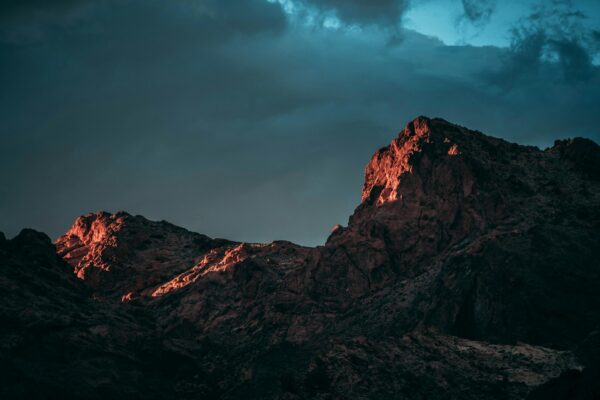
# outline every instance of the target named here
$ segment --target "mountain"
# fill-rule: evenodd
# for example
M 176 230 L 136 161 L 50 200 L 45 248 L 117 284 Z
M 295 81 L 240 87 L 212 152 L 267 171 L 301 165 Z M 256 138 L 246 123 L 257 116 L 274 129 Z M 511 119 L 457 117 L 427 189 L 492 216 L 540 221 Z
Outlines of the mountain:
M 361 201 L 345 227 L 336 226 L 324 246 L 309 248 L 282 241 L 265 244 L 234 242 L 193 233 L 163 221 L 156 222 L 122 212 L 88 214 L 77 219 L 71 229 L 53 244 L 45 235 L 27 229 L 11 241 L 0 236 L 0 340 L 1 398 L 314 399 L 598 399 L 600 392 L 600 146 L 583 138 L 560 141 L 547 150 L 514 144 L 438 119 L 420 117 L 409 123 L 393 142 L 375 153 L 367 166 Z
M 209 250 L 233 243 L 225 240 L 213 240 L 204 235 L 193 233 L 164 221 L 152 222 L 140 216 L 132 216 L 124 212 L 120 212 L 113 215 L 105 212 L 80 216 L 68 232 L 57 240 L 56 244 L 59 255 L 73 267 L 75 274 L 99 295 L 109 297 L 115 294 L 128 299 L 145 294 L 155 286 L 176 275 L 185 271 L 200 260 Z

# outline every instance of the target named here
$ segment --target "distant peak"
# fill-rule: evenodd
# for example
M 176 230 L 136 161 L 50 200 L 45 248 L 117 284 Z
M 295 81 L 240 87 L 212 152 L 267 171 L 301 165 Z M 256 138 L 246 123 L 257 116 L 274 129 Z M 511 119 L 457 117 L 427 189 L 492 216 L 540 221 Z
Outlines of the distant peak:
M 50 238 L 44 233 L 37 231 L 33 229 L 26 228 L 21 230 L 21 232 L 10 241 L 12 245 L 18 248 L 26 248 L 45 249 L 49 252 L 54 253 L 54 246 Z
M 97 212 L 91 212 L 78 217 L 76 221 L 80 220 L 84 222 L 92 221 L 102 219 L 113 219 L 127 217 L 131 217 L 131 214 L 124 211 L 119 211 L 114 214 L 106 211 L 101 211 Z
M 64 236 L 66 237 L 75 236 L 79 238 L 83 243 L 88 244 L 103 241 L 109 233 L 109 231 L 114 231 L 120 229 L 132 218 L 144 218 L 142 217 L 133 217 L 128 213 L 124 211 L 120 211 L 113 214 L 106 211 L 88 213 L 77 218 L 72 226 Z
M 556 140 L 553 147 L 547 149 L 548 152 L 558 154 L 563 158 L 572 162 L 577 169 L 587 174 L 595 179 L 600 179 L 600 146 L 590 139 L 578 137 L 561 140 Z
M 50 238 L 44 233 L 28 228 L 26 228 L 21 230 L 21 232 L 12 240 L 23 241 L 33 241 L 42 242 L 50 244 L 51 242 Z

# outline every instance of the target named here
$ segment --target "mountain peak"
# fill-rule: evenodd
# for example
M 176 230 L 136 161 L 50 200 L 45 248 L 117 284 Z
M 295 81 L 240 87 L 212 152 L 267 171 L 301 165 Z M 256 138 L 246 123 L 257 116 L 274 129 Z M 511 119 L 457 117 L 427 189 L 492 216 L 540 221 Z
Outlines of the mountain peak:
M 391 201 L 399 200 L 402 195 L 400 188 L 403 174 L 412 174 L 417 163 L 425 156 L 428 162 L 433 162 L 435 158 L 456 156 L 462 154 L 462 144 L 471 140 L 468 136 L 472 136 L 476 133 L 438 118 L 432 119 L 423 116 L 419 116 L 409 123 L 389 145 L 378 150 L 372 157 L 365 171 L 365 181 L 362 193 L 362 201 L 379 205 Z
M 5 241 L 13 246 L 13 247 L 21 249 L 24 253 L 30 252 L 31 257 L 40 250 L 49 254 L 55 252 L 55 249 L 50 238 L 44 233 L 28 228 L 20 230 L 20 233 L 11 240 Z
M 600 178 L 600 146 L 593 141 L 586 138 L 576 137 L 563 140 L 556 140 L 553 147 L 549 148 L 547 151 L 551 153 L 555 153 L 568 160 L 574 164 L 575 168 L 585 173 L 594 179 L 599 180 Z
M 333 246 L 342 245 L 349 248 L 358 243 L 374 243 L 373 253 L 378 253 L 382 247 L 392 254 L 402 254 L 401 264 L 415 264 L 478 236 L 510 231 L 518 225 L 519 229 L 531 229 L 548 221 L 549 216 L 582 214 L 597 215 L 588 204 L 598 200 L 587 176 L 593 174 L 596 144 L 587 140 L 575 140 L 559 143 L 550 151 L 543 151 L 535 147 L 516 144 L 436 118 L 418 117 L 409 123 L 391 143 L 375 152 L 365 170 L 365 177 L 361 203 L 349 219 L 347 228 L 331 235 L 327 243 Z M 365 246 L 361 246 L 356 252 L 366 254 Z
M 131 217 L 130 215 L 124 212 L 120 212 L 113 214 L 103 211 L 93 213 L 88 213 L 77 218 L 72 226 L 64 236 L 71 237 L 76 237 L 87 245 L 93 243 L 102 241 L 109 233 L 110 230 L 117 230 L 121 228 L 127 218 Z

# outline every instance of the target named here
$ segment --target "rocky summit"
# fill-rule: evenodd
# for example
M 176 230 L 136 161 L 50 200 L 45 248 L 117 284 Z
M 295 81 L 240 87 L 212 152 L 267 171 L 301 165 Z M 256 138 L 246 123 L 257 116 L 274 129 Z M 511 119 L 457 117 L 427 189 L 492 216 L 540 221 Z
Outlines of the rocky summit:
M 0 398 L 5 399 L 591 399 L 600 399 L 600 146 L 583 138 L 558 141 L 547 150 L 507 142 L 439 119 L 420 117 L 411 122 L 388 146 L 376 151 L 366 168 L 362 199 L 346 226 L 336 226 L 325 244 L 312 249 L 284 241 L 261 244 L 212 239 L 162 221 L 155 222 L 123 212 L 87 214 L 77 219 L 72 228 L 54 243 L 44 234 L 27 229 L 10 241 L 0 234 Z

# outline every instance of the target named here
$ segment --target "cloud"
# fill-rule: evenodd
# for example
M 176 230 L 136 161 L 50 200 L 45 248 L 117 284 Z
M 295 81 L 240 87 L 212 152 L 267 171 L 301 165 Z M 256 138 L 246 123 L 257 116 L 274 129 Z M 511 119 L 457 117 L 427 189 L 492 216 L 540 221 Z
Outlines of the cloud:
M 392 27 L 396 25 L 400 22 L 400 18 L 409 7 L 409 0 L 305 0 L 305 3 L 315 7 L 322 11 L 334 11 L 340 19 L 348 23 L 367 25 L 377 24 L 386 27 Z
M 511 87 L 517 81 L 525 82 L 535 76 L 545 76 L 549 83 L 565 82 L 570 84 L 574 84 L 589 81 L 599 74 L 599 67 L 593 64 L 593 58 L 599 53 L 600 47 L 597 32 L 590 28 L 584 23 L 587 17 L 584 13 L 574 7 L 573 3 L 569 1 L 554 1 L 549 4 L 544 2 L 536 5 L 528 16 L 520 19 L 519 23 L 511 30 L 511 46 L 499 70 L 489 74 L 490 81 L 499 86 Z
M 42 0 L 4 0 L 0 6 L 0 19 L 3 21 L 24 20 L 32 17 L 35 15 L 46 14 L 48 15 L 53 14 L 57 15 L 66 12 L 90 2 L 85 0 L 58 0 L 50 2 Z
M 49 2 L 41 0 L 8 0 L 0 3 L 0 42 L 17 43 L 34 43 L 44 39 L 45 35 L 51 30 L 55 31 L 65 29 L 81 20 L 91 12 L 94 7 L 93 1 L 83 0 L 60 0 Z
M 463 17 L 469 22 L 476 25 L 484 25 L 488 23 L 491 17 L 495 10 L 497 2 L 496 0 L 462 0 L 462 5 L 464 13 Z
M 95 2 L 91 0 L 65 0 L 53 1 L 31 0 L 8 0 L 0 4 L 0 20 L 2 24 L 0 31 L 0 42 L 15 44 L 34 43 L 71 35 L 93 36 L 103 30 L 108 30 L 124 22 L 131 24 L 125 29 L 135 33 L 152 19 L 152 24 L 162 24 L 177 21 L 183 25 L 181 29 L 175 29 L 176 33 L 187 29 L 187 34 L 194 35 L 204 42 L 225 39 L 234 34 L 255 34 L 265 32 L 279 33 L 285 28 L 286 22 L 285 16 L 279 4 L 267 2 L 263 0 L 175 0 L 171 1 L 151 0 L 109 0 L 102 2 Z

